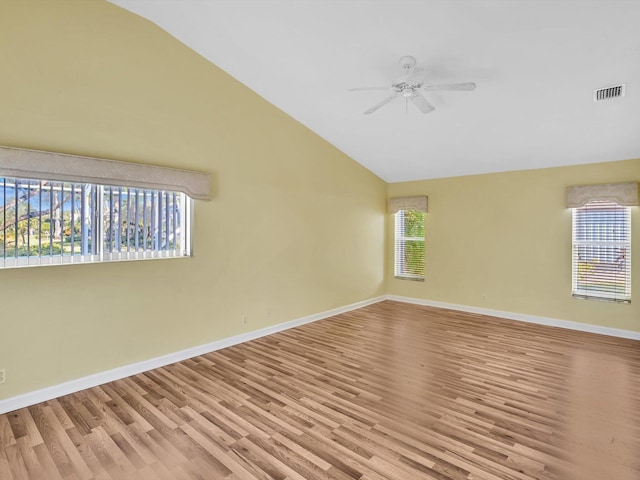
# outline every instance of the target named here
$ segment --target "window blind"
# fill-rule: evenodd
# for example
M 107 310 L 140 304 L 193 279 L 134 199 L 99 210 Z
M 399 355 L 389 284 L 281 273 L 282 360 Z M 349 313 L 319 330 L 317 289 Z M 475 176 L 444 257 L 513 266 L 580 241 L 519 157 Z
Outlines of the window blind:
M 573 209 L 573 267 L 572 272 L 573 296 L 579 298 L 600 299 L 628 303 L 631 299 L 631 233 L 630 208 L 613 202 L 591 201 L 581 207 Z
M 163 258 L 191 256 L 191 199 L 211 200 L 211 179 L 208 173 L 183 170 L 97 158 L 0 146 L 0 268 Z
M 395 215 L 395 278 L 409 279 L 423 281 L 425 276 L 425 239 L 424 212 L 413 210 L 400 210 Z
M 5 268 L 128 260 L 136 260 L 190 256 L 191 200 L 183 192 L 131 188 L 127 187 L 0 177 L 0 268 Z

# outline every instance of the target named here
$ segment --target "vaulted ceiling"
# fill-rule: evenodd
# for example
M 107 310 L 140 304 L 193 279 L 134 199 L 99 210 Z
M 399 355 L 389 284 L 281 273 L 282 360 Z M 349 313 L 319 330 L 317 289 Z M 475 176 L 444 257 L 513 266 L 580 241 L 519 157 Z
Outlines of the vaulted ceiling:
M 388 182 L 639 158 L 640 150 L 640 1 L 573 1 L 569 0 L 453 1 L 299 1 L 110 0 L 115 4 L 149 19 Z M 363 112 L 390 94 L 384 91 L 347 91 L 351 87 L 388 85 L 403 72 L 397 61 L 404 55 L 414 56 L 426 72 L 428 83 L 477 82 L 475 92 L 424 92 L 424 96 L 437 108 L 426 115 L 400 98 L 367 116 Z M 626 83 L 625 97 L 594 103 L 594 89 Z

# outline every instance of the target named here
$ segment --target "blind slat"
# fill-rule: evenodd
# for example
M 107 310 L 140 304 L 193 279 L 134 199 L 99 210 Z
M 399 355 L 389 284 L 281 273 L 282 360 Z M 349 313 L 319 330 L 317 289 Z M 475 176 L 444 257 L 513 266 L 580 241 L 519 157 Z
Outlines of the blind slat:
M 589 202 L 584 206 L 573 210 L 573 244 L 572 273 L 573 295 L 579 298 L 611 300 L 621 302 L 630 302 L 631 284 L 631 241 L 630 208 L 610 202 Z

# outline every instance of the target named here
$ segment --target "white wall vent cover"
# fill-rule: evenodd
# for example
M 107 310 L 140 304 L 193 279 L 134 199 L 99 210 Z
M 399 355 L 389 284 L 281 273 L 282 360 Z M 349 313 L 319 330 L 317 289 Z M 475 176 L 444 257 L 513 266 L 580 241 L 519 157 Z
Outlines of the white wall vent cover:
M 613 86 L 601 88 L 594 91 L 594 102 L 611 99 L 618 97 L 623 97 L 625 94 L 625 84 L 621 84 Z

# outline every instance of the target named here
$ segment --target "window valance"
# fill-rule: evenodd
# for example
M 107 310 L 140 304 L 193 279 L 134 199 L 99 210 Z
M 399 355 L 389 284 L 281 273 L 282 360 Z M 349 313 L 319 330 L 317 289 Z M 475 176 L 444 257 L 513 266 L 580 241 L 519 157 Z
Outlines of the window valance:
M 402 210 L 412 210 L 427 213 L 428 209 L 428 196 L 408 196 L 406 197 L 393 197 L 388 199 L 388 212 L 394 214 Z
M 208 173 L 191 171 L 111 160 L 57 153 L 0 146 L 0 177 L 23 178 L 88 183 L 103 185 L 117 185 L 138 188 L 176 191 L 184 193 L 193 199 L 211 200 L 211 179 Z
M 614 202 L 622 206 L 635 206 L 639 205 L 638 187 L 638 182 L 625 182 L 623 183 L 600 184 L 594 185 L 579 185 L 567 187 L 567 208 L 579 208 L 592 201 L 599 201 Z

